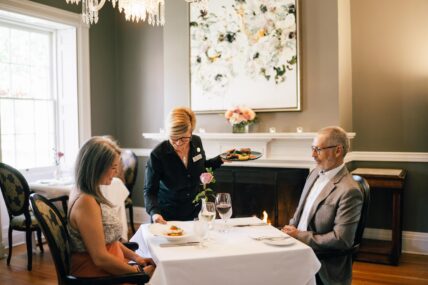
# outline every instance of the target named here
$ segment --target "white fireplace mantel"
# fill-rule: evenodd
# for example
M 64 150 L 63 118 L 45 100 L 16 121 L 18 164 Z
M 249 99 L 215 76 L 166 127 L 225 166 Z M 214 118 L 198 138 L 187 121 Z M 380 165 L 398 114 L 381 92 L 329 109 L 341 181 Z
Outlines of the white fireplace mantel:
M 313 168 L 314 164 L 310 149 L 313 140 L 318 133 L 312 132 L 300 133 L 245 133 L 241 134 L 227 133 L 194 133 L 201 137 L 207 157 L 213 157 L 230 149 L 248 147 L 255 151 L 260 151 L 263 155 L 260 159 L 252 161 L 230 163 L 230 166 L 262 167 Z M 166 133 L 143 133 L 143 138 L 161 141 L 167 139 Z M 353 139 L 356 133 L 348 133 L 348 138 Z

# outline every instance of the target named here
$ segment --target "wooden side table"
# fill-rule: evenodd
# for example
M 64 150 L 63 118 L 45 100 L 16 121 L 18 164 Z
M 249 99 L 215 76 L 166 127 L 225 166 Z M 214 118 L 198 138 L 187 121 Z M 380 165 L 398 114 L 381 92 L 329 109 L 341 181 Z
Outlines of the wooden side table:
M 359 252 L 357 256 L 357 260 L 362 261 L 394 265 L 398 265 L 399 259 L 401 253 L 402 237 L 402 227 L 403 205 L 402 200 L 404 185 L 406 174 L 406 170 L 402 169 L 388 169 L 366 168 L 356 168 L 351 174 L 363 176 L 367 181 L 372 192 L 385 190 L 392 193 L 392 241 L 387 241 L 364 239 L 362 242 Z M 374 204 L 369 206 L 373 208 Z

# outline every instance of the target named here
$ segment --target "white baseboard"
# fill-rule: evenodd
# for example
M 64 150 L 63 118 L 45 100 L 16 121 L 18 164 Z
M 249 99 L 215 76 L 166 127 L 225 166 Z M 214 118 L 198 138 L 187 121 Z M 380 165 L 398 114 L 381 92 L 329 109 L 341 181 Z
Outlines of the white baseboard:
M 428 233 L 417 232 L 403 231 L 402 236 L 402 251 L 406 253 L 419 254 L 424 255 L 428 255 Z M 385 240 L 391 240 L 392 234 L 391 230 L 380 229 L 366 228 L 364 232 L 364 238 L 372 239 Z

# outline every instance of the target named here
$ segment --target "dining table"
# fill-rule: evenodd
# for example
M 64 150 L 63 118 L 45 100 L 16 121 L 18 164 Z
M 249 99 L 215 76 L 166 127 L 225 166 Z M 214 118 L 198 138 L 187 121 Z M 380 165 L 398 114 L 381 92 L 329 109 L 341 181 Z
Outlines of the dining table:
M 166 226 L 177 226 L 183 230 L 183 239 L 171 239 L 158 230 L 157 224 L 142 224 L 130 241 L 137 242 L 139 246 L 137 253 L 142 256 L 152 258 L 156 265 L 156 269 L 149 282 L 150 285 L 216 285 L 220 284 L 273 285 L 291 284 L 296 285 L 316 284 L 315 277 L 321 265 L 313 251 L 310 247 L 255 217 L 231 218 L 227 223 L 227 232 L 221 231 L 224 225 L 222 220 L 215 220 L 213 229 L 209 231 L 207 239 L 201 245 L 193 232 L 194 221 L 170 221 Z
M 129 194 L 129 192 L 122 180 L 114 176 L 110 185 L 100 185 L 100 189 L 105 198 L 113 204 L 122 223 L 122 237 L 124 240 L 128 240 L 128 224 L 126 214 L 125 204 L 124 203 Z M 50 199 L 65 195 L 69 196 L 71 191 L 75 186 L 74 180 L 71 178 L 63 178 L 59 179 L 44 179 L 29 183 L 29 186 L 32 191 Z

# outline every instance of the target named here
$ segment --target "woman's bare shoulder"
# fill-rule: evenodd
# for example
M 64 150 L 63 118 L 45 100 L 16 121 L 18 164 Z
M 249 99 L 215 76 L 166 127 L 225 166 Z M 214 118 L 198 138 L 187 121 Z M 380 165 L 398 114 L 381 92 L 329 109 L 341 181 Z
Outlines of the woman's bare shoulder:
M 91 195 L 83 193 L 81 193 L 76 199 L 74 207 L 78 209 L 90 210 L 95 209 L 99 209 L 100 207 L 95 198 Z

